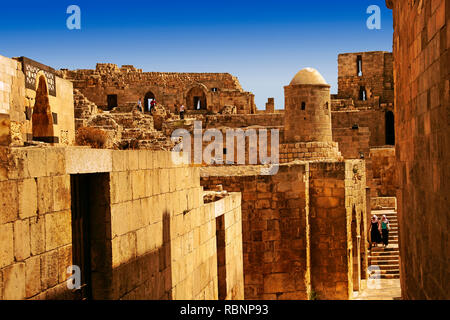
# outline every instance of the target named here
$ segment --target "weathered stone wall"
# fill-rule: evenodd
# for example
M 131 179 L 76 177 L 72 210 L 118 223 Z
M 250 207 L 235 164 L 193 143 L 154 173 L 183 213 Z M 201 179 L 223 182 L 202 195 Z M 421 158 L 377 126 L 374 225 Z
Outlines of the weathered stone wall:
M 0 100 L 2 101 L 0 105 L 0 114 L 9 114 L 10 122 L 10 130 L 11 142 L 15 145 L 23 145 L 24 141 L 32 140 L 32 116 L 33 110 L 36 100 L 36 88 L 31 89 L 25 86 L 26 81 L 23 69 L 23 63 L 19 60 L 10 59 L 0 56 L 0 65 L 3 72 L 0 72 Z M 73 88 L 72 83 L 59 77 L 55 77 L 55 84 L 56 96 L 48 95 L 50 111 L 53 117 L 53 133 L 52 142 L 59 143 L 65 145 L 70 145 L 74 143 L 75 130 L 74 117 Z M 36 76 L 38 78 L 41 76 L 48 80 L 43 72 L 39 71 Z M 38 81 L 36 81 L 37 88 Z
M 67 267 L 72 265 L 72 244 L 70 198 L 70 179 L 65 170 L 64 151 L 59 148 L 53 148 L 51 152 L 38 148 L 23 148 L 14 150 L 12 154 L 7 154 L 8 161 L 2 161 L 1 165 L 7 167 L 6 175 L 0 173 L 0 275 L 0 299 L 45 298 L 49 299 L 62 298 L 70 298 L 65 281 L 68 276 L 66 272 Z M 8 150 L 3 150 L 4 156 Z
M 92 294 L 95 299 L 217 299 L 219 286 L 216 229 L 216 218 L 223 215 L 225 221 L 224 236 L 226 240 L 226 276 L 224 282 L 228 298 L 243 299 L 242 245 L 240 195 L 233 194 L 221 200 L 221 206 L 215 203 L 203 204 L 203 191 L 200 185 L 199 169 L 172 164 L 170 152 L 93 150 L 88 148 L 29 148 L 2 149 L 0 175 L 0 299 L 74 299 L 73 294 L 67 288 L 67 267 L 73 264 L 72 257 L 71 175 L 101 173 L 101 183 L 93 188 L 93 213 L 90 224 L 97 226 L 92 230 L 90 246 L 92 257 Z
M 450 190 L 449 164 L 450 160 L 450 132 L 448 119 L 450 83 L 449 53 L 450 39 L 450 0 L 414 1 L 387 0 L 388 7 L 393 8 L 394 24 L 394 68 L 396 82 L 395 93 L 396 99 L 395 108 L 397 173 L 399 189 L 397 193 L 398 202 L 399 236 L 401 263 L 401 281 L 403 297 L 407 299 L 449 299 L 448 236 L 448 213 Z
M 367 99 L 369 100 L 376 96 L 380 97 L 380 103 L 393 102 L 393 62 L 392 53 L 388 52 L 377 51 L 377 52 L 347 53 L 338 55 L 338 96 L 341 98 L 352 98 L 357 106 L 360 100 L 360 88 L 365 87 L 367 94 Z M 358 76 L 357 57 L 361 57 L 362 67 L 362 74 Z
M 331 123 L 331 112 L 330 89 L 330 85 L 290 85 L 285 87 L 285 142 L 310 142 L 314 141 L 327 142 L 332 142 Z
M 361 127 L 365 127 L 369 128 L 370 134 L 370 138 L 369 142 L 370 146 L 384 146 L 386 142 L 385 111 L 379 110 L 359 110 L 355 109 L 350 111 L 332 111 L 332 122 L 333 134 L 335 131 L 335 129 L 342 128 L 351 128 L 355 125 L 358 125 L 361 129 Z
M 363 161 L 356 160 L 341 162 L 319 162 L 310 164 L 310 227 L 311 249 L 311 286 L 318 299 L 350 299 L 354 289 L 359 290 L 359 279 L 364 279 L 368 259 L 365 240 L 366 230 L 365 166 Z
M 389 148 L 374 148 L 370 149 L 370 154 L 372 173 L 372 178 L 369 182 L 373 198 L 374 197 L 384 197 L 395 196 L 396 194 L 395 168 L 396 164 L 395 147 Z
M 227 73 L 178 73 L 144 72 L 131 66 L 125 66 L 119 69 L 115 64 L 97 64 L 96 70 L 61 70 L 60 72 L 63 77 L 74 81 L 74 87 L 79 90 L 90 100 L 103 109 L 108 107 L 107 95 L 117 95 L 117 102 L 120 107 L 131 103 L 136 104 L 140 97 L 144 106 L 144 99 L 147 93 L 151 93 L 157 101 L 168 108 L 173 112 L 177 112 L 176 108 L 183 104 L 189 109 L 193 108 L 194 101 L 192 97 L 197 96 L 206 101 L 207 110 L 218 112 L 226 105 L 232 105 L 237 107 L 237 112 L 241 114 L 256 113 L 256 107 L 254 101 L 254 95 L 249 92 L 244 92 L 237 78 Z M 197 90 L 193 96 L 191 89 Z
M 310 286 L 309 282 L 308 207 L 308 165 L 302 164 L 295 165 L 282 165 L 277 175 L 271 176 L 260 176 L 257 167 L 254 175 L 245 170 L 238 169 L 235 176 L 225 168 L 207 168 L 203 169 L 201 184 L 207 189 L 216 189 L 220 183 L 225 191 L 242 192 L 242 225 L 244 264 L 245 299 L 308 299 Z M 221 169 L 224 175 L 220 175 Z M 248 172 L 241 174 L 237 172 Z
M 370 138 L 370 132 L 369 128 L 365 127 L 359 127 L 354 129 L 353 130 L 351 126 L 346 128 L 333 128 L 333 141 L 338 142 L 339 150 L 345 159 L 354 159 L 369 158 L 370 154 L 369 142 Z

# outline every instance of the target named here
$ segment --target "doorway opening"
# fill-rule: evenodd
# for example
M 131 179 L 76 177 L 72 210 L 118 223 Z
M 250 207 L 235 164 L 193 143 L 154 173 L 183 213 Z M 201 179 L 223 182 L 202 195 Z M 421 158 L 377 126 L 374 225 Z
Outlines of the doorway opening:
M 216 218 L 216 235 L 217 257 L 217 261 L 218 283 L 218 296 L 219 300 L 225 300 L 227 295 L 226 270 L 226 254 L 225 229 L 224 214 Z
M 395 145 L 395 126 L 394 115 L 392 111 L 387 111 L 385 114 L 385 118 L 386 138 L 386 145 Z
M 206 110 L 207 108 L 207 104 L 206 95 L 202 88 L 200 87 L 195 87 L 191 89 L 190 89 L 187 95 L 187 99 L 186 104 L 188 109 L 191 110 Z
M 144 112 L 150 112 L 151 103 L 154 99 L 155 101 L 155 95 L 150 91 L 146 93 L 144 99 Z
M 108 299 L 111 297 L 112 269 L 111 240 L 107 239 L 107 235 L 111 233 L 109 187 L 109 182 L 110 178 L 108 173 L 101 173 L 97 174 L 83 174 L 71 175 L 71 195 L 72 225 L 72 263 L 80 268 L 81 274 L 81 287 L 74 290 L 75 298 L 80 300 L 101 299 Z
M 118 99 L 116 94 L 110 94 L 112 95 L 107 95 L 107 106 L 108 110 L 112 110 L 112 109 L 117 107 L 118 105 Z

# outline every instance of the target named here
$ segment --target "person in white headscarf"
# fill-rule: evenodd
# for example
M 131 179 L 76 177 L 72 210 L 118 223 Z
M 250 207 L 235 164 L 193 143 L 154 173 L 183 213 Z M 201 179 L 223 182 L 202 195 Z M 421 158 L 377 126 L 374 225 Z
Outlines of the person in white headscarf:
M 380 230 L 380 223 L 377 216 L 375 215 L 373 215 L 371 221 L 370 231 L 371 239 L 371 245 L 377 247 L 378 243 L 380 243 L 382 242 Z
M 388 246 L 389 234 L 390 226 L 389 221 L 386 216 L 387 215 L 383 215 L 380 224 L 380 228 L 382 236 L 382 240 L 385 248 Z

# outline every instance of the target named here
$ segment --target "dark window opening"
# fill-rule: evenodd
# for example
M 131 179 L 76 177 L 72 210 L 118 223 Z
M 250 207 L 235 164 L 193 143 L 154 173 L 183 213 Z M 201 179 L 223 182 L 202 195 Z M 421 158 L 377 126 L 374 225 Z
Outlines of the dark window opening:
M 363 101 L 367 101 L 367 92 L 365 87 L 363 86 L 360 87 L 359 96 L 359 100 Z
M 218 88 L 212 88 L 211 91 L 213 92 L 217 92 L 218 90 Z
M 386 139 L 386 144 L 389 145 L 395 145 L 395 126 L 394 115 L 392 111 L 387 111 L 385 115 L 385 119 Z
M 114 95 L 107 95 L 107 106 L 108 110 L 112 110 L 112 109 L 117 107 L 118 105 L 118 99 L 116 94 L 112 94 Z
M 227 148 L 223 148 L 223 154 L 226 155 L 227 153 Z
M 363 75 L 362 68 L 362 57 L 363 56 L 359 55 L 357 57 L 357 75 L 361 77 Z
M 306 104 L 307 103 L 303 102 L 301 104 L 301 110 L 305 110 L 306 108 Z

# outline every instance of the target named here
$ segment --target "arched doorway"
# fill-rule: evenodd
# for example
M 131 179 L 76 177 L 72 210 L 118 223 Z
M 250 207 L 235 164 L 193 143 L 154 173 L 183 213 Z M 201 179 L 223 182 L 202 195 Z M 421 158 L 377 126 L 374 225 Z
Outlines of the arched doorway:
M 206 110 L 207 106 L 206 95 L 203 89 L 199 86 L 192 88 L 188 91 L 186 101 L 186 105 L 188 110 Z
M 36 92 L 35 104 L 33 108 L 32 123 L 32 128 L 33 140 L 38 141 L 48 142 L 52 142 L 54 134 L 53 131 L 53 119 L 50 107 L 46 80 L 44 76 L 40 76 Z
M 392 111 L 387 111 L 385 114 L 385 119 L 386 139 L 386 145 L 395 145 L 395 129 L 394 124 L 395 126 L 394 119 L 394 115 Z
M 150 104 L 152 100 L 155 100 L 155 95 L 150 91 L 146 93 L 144 99 L 144 112 L 149 112 L 150 110 Z

